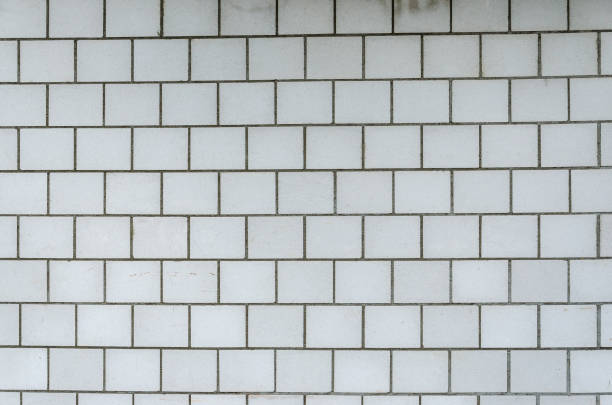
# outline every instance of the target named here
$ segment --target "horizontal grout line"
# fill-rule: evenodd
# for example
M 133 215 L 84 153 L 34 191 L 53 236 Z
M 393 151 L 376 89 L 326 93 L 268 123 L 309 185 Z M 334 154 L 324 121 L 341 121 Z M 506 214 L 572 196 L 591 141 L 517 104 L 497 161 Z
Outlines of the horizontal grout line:
M 586 74 L 582 75 L 534 75 L 512 76 L 436 76 L 390 77 L 366 77 L 356 76 L 352 78 L 340 78 L 328 77 L 284 79 L 267 78 L 263 79 L 250 79 L 212 80 L 185 79 L 183 80 L 134 80 L 112 81 L 8 81 L 0 81 L 0 86 L 13 85 L 21 85 L 25 86 L 38 85 L 98 85 L 160 84 L 230 84 L 253 83 L 275 83 L 332 82 L 369 82 L 424 81 L 469 81 L 512 80 L 510 81 L 531 80 L 572 79 L 605 79 L 612 78 L 612 74 Z
M 578 29 L 556 30 L 524 30 L 488 31 L 454 31 L 424 32 L 419 31 L 411 32 L 401 32 L 345 33 L 315 33 L 293 34 L 256 34 L 214 35 L 184 36 L 126 36 L 86 37 L 25 37 L 8 37 L 0 38 L 0 41 L 44 41 L 63 40 L 86 41 L 91 40 L 95 41 L 102 40 L 144 40 L 197 39 L 220 39 L 227 38 L 234 39 L 247 38 L 251 39 L 266 38 L 302 38 L 314 37 L 318 38 L 333 37 L 352 37 L 359 38 L 362 36 L 370 37 L 387 36 L 396 36 L 400 37 L 411 36 L 417 37 L 421 35 L 428 36 L 440 36 L 451 35 L 455 36 L 476 35 L 496 35 L 513 34 L 517 35 L 538 34 L 560 34 L 583 33 L 601 33 L 612 32 L 612 27 L 609 29 Z
M 565 124 L 585 124 L 612 123 L 612 112 L 611 118 L 597 120 L 593 119 L 587 120 L 574 120 L 528 121 L 483 121 L 461 122 L 450 121 L 440 122 L 348 122 L 340 123 L 336 122 L 320 123 L 280 123 L 276 124 L 272 122 L 260 124 L 243 123 L 231 124 L 197 124 L 165 125 L 152 124 L 130 125 L 126 124 L 110 125 L 81 125 L 77 124 L 69 125 L 21 125 L 17 124 L 9 125 L 0 125 L 0 129 L 48 129 L 53 128 L 57 129 L 61 128 L 80 129 L 110 129 L 117 128 L 132 129 L 155 128 L 246 128 L 289 127 L 358 127 L 413 126 L 417 127 L 460 126 L 477 126 L 481 125 L 488 126 L 540 125 Z
M 479 217 L 502 216 L 558 216 L 562 215 L 566 216 L 597 215 L 611 215 L 612 211 L 582 211 L 574 212 L 566 211 L 544 212 L 489 212 L 485 213 L 477 212 L 449 212 L 445 213 L 409 212 L 396 212 L 394 213 L 389 212 L 385 213 L 283 213 L 253 214 L 236 213 L 216 214 L 148 214 L 126 213 L 115 214 L 111 213 L 87 214 L 60 214 L 52 213 L 48 214 L 42 213 L 35 214 L 13 213 L 1 213 L 0 217 L 36 217 L 85 218 L 93 217 L 124 218 L 132 217 L 137 218 L 221 218 L 264 218 L 287 217 L 408 217 L 457 217 L 464 216 Z
M 502 391 L 444 392 L 405 392 L 401 391 L 389 392 L 345 392 L 339 391 L 319 392 L 269 391 L 224 391 L 220 390 L 210 391 L 164 391 L 160 390 L 142 391 L 132 391 L 107 389 L 103 391 L 83 390 L 38 390 L 0 389 L 0 392 L 46 393 L 72 393 L 87 394 L 92 393 L 99 394 L 103 393 L 122 394 L 148 395 L 153 394 L 176 395 L 190 395 L 213 394 L 236 395 L 252 396 L 255 395 L 270 395 L 275 396 L 279 395 L 300 396 L 346 396 L 357 397 L 374 396 L 378 397 L 391 396 L 419 396 L 426 397 L 433 396 L 437 397 L 470 396 L 487 396 L 491 395 L 508 396 L 531 396 L 535 397 L 560 396 L 583 396 L 612 395 L 612 391 L 582 392 L 572 392 L 562 391 L 541 393 L 532 391 L 516 391 L 512 392 Z
M 200 258 L 194 257 L 188 258 L 184 257 L 176 258 L 155 257 L 141 258 L 131 258 L 127 257 L 119 258 L 87 257 L 78 257 L 68 256 L 66 257 L 38 257 L 0 258 L 0 261 L 42 261 L 46 260 L 57 261 L 117 261 L 121 262 L 138 261 L 151 261 L 155 262 L 160 261 L 176 262 L 185 261 L 209 261 L 232 262 L 272 262 L 276 261 L 281 262 L 304 262 L 313 261 L 317 262 L 324 261 L 348 262 L 361 261 L 491 261 L 514 260 L 561 260 L 565 261 L 590 260 L 594 261 L 612 259 L 612 256 L 590 256 L 574 257 L 570 256 L 540 257 L 466 257 L 459 258 L 453 257 L 396 257 L 392 258 L 386 257 L 379 258 L 373 257 L 371 258 L 367 257 L 363 258 L 359 256 L 338 258 L 330 257 L 326 257 L 304 258 L 300 257 L 290 258 L 221 258 Z
M 434 347 L 425 346 L 405 347 L 362 347 L 361 345 L 352 347 L 348 346 L 344 347 L 306 347 L 300 346 L 274 347 L 270 346 L 260 347 L 245 346 L 223 347 L 214 346 L 206 347 L 193 346 L 175 346 L 171 347 L 159 346 L 76 346 L 73 345 L 65 346 L 52 345 L 48 346 L 35 345 L 31 346 L 23 345 L 1 345 L 0 349 L 83 349 L 132 350 L 159 350 L 170 351 L 197 350 L 202 351 L 209 350 L 230 351 L 249 350 L 272 351 L 272 350 L 285 351 L 324 351 L 373 351 L 377 352 L 394 351 L 421 351 L 425 350 L 432 351 L 518 351 L 522 352 L 539 351 L 612 351 L 612 347 L 569 347 L 520 347 L 516 348 L 512 347 L 480 347 L 476 346 L 472 347 L 442 347 L 438 346 Z
M 43 305 L 63 305 L 84 306 L 99 305 L 130 306 L 188 306 L 193 307 L 216 306 L 292 306 L 296 307 L 307 306 L 311 307 L 348 306 L 353 306 L 379 307 L 384 306 L 415 307 L 464 306 L 566 306 L 607 305 L 612 304 L 612 301 L 600 301 L 592 302 L 578 301 L 574 302 L 560 301 L 522 302 L 515 301 L 509 302 L 505 301 L 477 302 L 400 302 L 396 299 L 394 303 L 388 302 L 272 302 L 219 302 L 215 300 L 208 302 L 171 302 L 166 300 L 163 302 L 142 302 L 88 301 L 84 302 L 64 301 L 4 301 L 0 300 L 0 304 Z
M 311 172 L 322 173 L 345 172 L 415 172 L 448 171 L 523 171 L 572 170 L 589 170 L 612 169 L 612 165 L 601 165 L 597 166 L 548 166 L 544 167 L 536 166 L 495 167 L 399 167 L 395 168 L 391 167 L 387 168 L 336 168 L 290 169 L 280 168 L 258 169 L 149 169 L 34 169 L 0 170 L 0 174 L 17 173 L 126 173 L 147 173 L 151 174 L 168 173 L 283 173 L 307 173 Z

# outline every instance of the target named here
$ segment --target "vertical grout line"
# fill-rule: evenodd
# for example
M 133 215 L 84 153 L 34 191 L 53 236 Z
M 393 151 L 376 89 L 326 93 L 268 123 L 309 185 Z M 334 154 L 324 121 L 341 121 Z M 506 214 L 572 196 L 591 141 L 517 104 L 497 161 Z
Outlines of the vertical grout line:
M 302 249 L 303 251 L 302 256 L 303 260 L 307 258 L 307 219 L 306 215 L 302 215 L 302 227 L 303 239 L 302 243 L 303 243 Z
M 482 125 L 478 125 L 478 168 L 482 168 Z
M 105 170 L 103 173 L 103 214 L 106 214 L 107 208 L 106 210 L 107 202 L 107 173 Z
M 453 30 L 453 0 L 449 0 L 449 32 L 452 32 Z
M 331 81 L 332 87 L 332 124 L 335 124 L 335 99 L 336 101 L 335 93 L 336 91 L 335 80 L 333 80 Z
M 159 293 L 160 297 L 160 303 L 164 304 L 164 268 L 163 263 L 165 263 L 161 260 L 159 261 L 160 271 L 159 281 L 160 289 Z
M 536 346 L 537 348 L 541 348 L 541 305 L 537 303 L 536 308 L 536 321 L 537 329 L 536 342 Z
M 599 305 L 596 305 L 597 327 L 596 331 L 597 335 L 596 339 L 596 347 L 601 349 L 601 305 L 597 304 Z
M 600 33 L 598 30 L 596 39 L 597 57 L 597 75 L 601 75 L 602 74 L 601 65 L 601 31 Z
M 46 21 L 45 22 L 46 29 L 46 33 L 45 35 L 47 39 L 50 37 L 50 0 L 46 0 L 46 3 L 45 8 L 46 6 L 45 14 L 46 12 L 45 17 Z
M 46 268 L 46 302 L 49 303 L 50 301 L 50 260 L 46 260 L 45 262 Z
M 49 127 L 49 84 L 45 84 L 45 126 Z
M 509 213 L 513 213 L 514 209 L 513 207 L 514 203 L 513 188 L 513 177 L 514 173 L 512 169 L 510 169 L 508 173 L 509 183 Z
M 221 172 L 217 172 L 217 215 L 220 215 L 221 211 Z
M 541 217 L 538 213 L 537 215 L 537 258 L 540 258 L 541 256 Z
M 46 214 L 49 215 L 50 215 L 50 172 L 46 172 Z
M 601 122 L 599 122 L 595 125 L 597 125 L 597 152 L 596 150 L 597 156 L 597 166 L 601 168 L 602 163 L 601 158 L 601 150 L 602 152 L 601 143 Z
M 134 253 L 133 255 L 134 250 L 133 247 L 134 231 L 134 227 L 133 223 L 134 217 L 132 216 L 130 216 L 130 259 L 134 259 Z
M 395 171 L 391 171 L 391 213 L 394 214 L 395 214 L 396 209 L 395 206 L 395 175 L 396 172 Z
M 424 308 L 422 304 L 418 305 L 419 309 L 419 348 L 424 348 L 423 338 L 424 332 L 423 334 L 424 329 L 424 325 L 423 321 L 424 317 L 423 314 Z
M 567 97 L 566 101 L 567 105 L 567 117 L 566 121 L 570 122 L 571 118 L 571 96 L 570 98 L 571 92 L 571 81 L 569 77 L 566 78 L 567 88 Z
M 365 216 L 361 216 L 361 259 L 364 259 L 365 257 Z
M 78 345 L 78 309 L 78 305 L 73 305 L 74 315 L 74 346 L 77 347 Z
M 333 0 L 333 34 L 336 34 L 337 32 L 337 0 Z
M 332 260 L 332 303 L 336 303 L 336 260 Z
M 570 1 L 573 1 L 571 0 L 566 0 L 566 29 L 569 30 L 570 28 L 570 21 L 571 23 L 570 14 L 570 10 L 571 12 L 570 5 Z
M 249 168 L 249 161 L 248 157 L 249 153 L 249 126 L 245 127 L 245 170 L 248 170 Z
M 425 54 L 424 51 L 424 36 L 422 33 L 420 36 L 420 55 L 419 53 L 420 59 L 420 78 L 424 78 L 424 58 Z
M 454 170 L 450 170 L 450 214 L 454 214 Z
M 481 258 L 482 258 L 482 215 L 478 215 L 478 257 Z
M 160 182 L 159 187 L 159 195 L 160 193 L 159 202 L 159 214 L 162 215 L 164 214 L 164 208 L 163 204 L 164 198 L 164 172 L 160 172 L 159 175 Z
M 451 375 L 452 361 L 451 350 L 447 348 L 447 361 L 448 365 L 447 376 L 447 381 L 448 385 L 447 390 L 448 393 L 451 393 L 452 381 L 452 373 Z
M 508 0 L 507 9 L 507 22 L 508 26 L 507 29 L 509 33 L 512 31 L 512 26 L 511 9 L 511 5 L 512 1 L 510 0 Z
M 73 81 L 76 83 L 78 81 L 77 76 L 77 65 L 78 55 L 77 44 L 77 40 L 74 40 L 73 43 Z
M 366 70 L 365 72 L 366 66 L 366 52 L 365 39 L 365 35 L 362 35 L 361 38 L 361 78 L 364 79 L 366 78 Z
M 73 170 L 76 171 L 77 169 L 77 127 L 73 128 Z
M 78 217 L 74 216 L 72 218 L 73 222 L 72 227 L 72 239 L 73 259 L 76 259 L 77 245 L 76 230 L 77 232 L 77 218 Z
M 453 120 L 452 107 L 453 102 L 452 93 L 453 81 L 452 79 L 448 81 L 449 85 L 449 89 L 448 100 L 449 109 L 448 114 L 449 112 L 449 124 L 453 124 Z
M 541 167 L 542 158 L 542 154 L 541 135 L 541 126 L 539 123 L 537 126 L 537 167 Z
M 537 33 L 537 73 L 538 77 L 542 77 L 542 40 L 541 33 Z
M 302 154 L 303 164 L 302 168 L 305 170 L 307 166 L 307 129 L 305 125 L 303 128 L 303 143 L 302 148 L 303 146 Z
M 389 90 L 390 106 L 390 117 L 389 119 L 390 123 L 394 123 L 394 81 L 390 80 Z
M 274 263 L 274 303 L 278 303 L 278 260 L 275 260 Z
M 507 348 L 506 355 L 507 359 L 505 360 L 507 361 L 506 368 L 506 386 L 507 384 L 506 391 L 507 393 L 511 393 L 511 350 Z
M 17 69 L 16 73 L 17 75 L 16 80 L 18 83 L 21 82 L 21 41 L 17 39 L 16 46 L 16 50 L 17 54 L 16 57 Z
M 478 312 L 478 348 L 481 349 L 482 347 L 482 305 L 478 304 L 477 306 Z
M 365 169 L 365 126 L 361 126 L 361 169 Z
M 512 260 L 508 260 L 508 267 L 507 272 L 508 270 L 507 285 L 507 302 L 512 304 Z
M 566 379 L 567 377 L 566 386 L 566 390 L 567 394 L 570 394 L 571 390 L 571 365 L 570 350 L 566 348 L 566 363 L 567 361 L 566 368 Z
M 361 348 L 364 349 L 365 349 L 365 305 L 362 304 L 361 307 Z
M 245 216 L 244 219 L 244 234 L 245 256 L 245 257 L 243 258 L 248 259 L 249 255 L 248 254 L 248 216 Z
M 135 59 L 134 56 L 134 39 L 130 39 L 130 69 L 131 69 L 130 73 L 131 77 L 129 81 L 134 82 Z
M 419 125 L 420 139 L 420 164 L 419 168 L 424 168 L 424 129 L 423 125 Z
M 18 305 L 18 345 L 21 346 L 22 344 L 22 305 L 20 302 Z
M 16 167 L 18 171 L 21 170 L 21 155 L 20 151 L 21 147 L 21 129 L 17 127 L 16 132 L 16 163 Z
M 303 315 L 302 313 L 303 319 L 303 332 L 302 330 L 303 336 L 302 335 L 303 340 L 302 347 L 305 348 L 307 347 L 307 306 L 303 304 Z
M 187 42 L 188 44 L 188 64 L 187 66 L 188 70 L 187 81 L 191 81 L 192 79 L 192 38 L 188 38 Z
M 165 7 L 164 0 L 159 0 L 160 2 L 159 6 L 160 8 L 159 12 L 160 16 L 159 27 L 159 37 L 163 37 L 164 35 L 164 9 Z
M 451 260 L 449 260 L 449 303 L 453 303 L 453 261 Z
M 246 80 L 249 81 L 250 77 L 250 57 L 249 52 L 250 54 L 249 43 L 249 37 L 245 37 L 245 50 L 246 70 Z
M 158 120 L 158 124 L 161 128 L 162 125 L 163 117 L 163 101 L 162 103 L 163 97 L 163 87 L 162 83 L 159 83 L 159 92 L 158 96 L 159 100 L 158 114 L 159 114 Z
M 568 170 L 568 213 L 572 213 L 572 170 Z
M 395 287 L 395 261 L 391 259 L 390 265 L 391 269 L 390 284 L 390 303 L 393 304 L 395 303 L 395 293 L 394 295 Z
M 191 171 L 191 136 L 192 129 L 193 128 L 189 127 L 187 129 L 187 170 L 190 171 Z
M 106 84 L 103 83 L 102 86 L 102 126 L 106 126 Z
M 419 257 L 422 258 L 424 257 L 424 217 L 423 215 L 419 215 L 419 225 L 420 229 L 419 242 L 419 246 L 420 252 Z
M 218 260 L 216 261 L 217 271 L 216 281 L 217 291 L 217 297 L 216 302 L 220 304 L 221 290 L 221 262 L 222 261 Z
M 483 77 L 483 69 L 482 44 L 482 34 L 478 34 L 478 69 L 479 67 L 478 77 L 481 78 Z
M 245 348 L 248 348 L 249 346 L 249 303 L 245 304 Z
M 216 84 L 216 125 L 219 126 L 220 124 L 220 84 L 218 81 Z
M 567 276 L 566 285 L 567 283 L 566 301 L 569 305 L 570 301 L 571 293 L 571 265 L 570 260 L 566 260 L 566 268 Z
M 274 104 L 273 108 L 274 120 L 274 125 L 278 125 L 278 80 L 274 80 L 273 83 Z
M 279 36 L 279 15 L 278 0 L 275 0 L 275 35 Z
M 303 79 L 306 80 L 307 78 L 307 68 L 308 64 L 307 51 L 307 36 L 304 36 L 303 39 Z
M 132 304 L 131 306 L 130 304 L 131 316 L 131 342 L 130 346 L 133 347 L 134 347 L 134 312 L 134 304 Z
M 108 0 L 102 0 L 103 15 L 102 18 L 103 18 L 102 27 L 103 32 L 102 33 L 102 37 L 105 38 L 106 36 L 106 28 L 107 20 L 106 1 Z
M 508 118 L 508 122 L 511 123 L 513 122 L 512 115 L 512 80 L 509 79 L 507 80 L 508 96 L 507 102 L 508 106 L 508 112 L 507 110 Z
M 222 9 L 222 4 L 221 0 L 217 0 L 217 36 L 221 36 L 222 20 L 221 21 Z
M 596 256 L 597 258 L 601 257 L 601 215 L 597 213 L 596 218 Z

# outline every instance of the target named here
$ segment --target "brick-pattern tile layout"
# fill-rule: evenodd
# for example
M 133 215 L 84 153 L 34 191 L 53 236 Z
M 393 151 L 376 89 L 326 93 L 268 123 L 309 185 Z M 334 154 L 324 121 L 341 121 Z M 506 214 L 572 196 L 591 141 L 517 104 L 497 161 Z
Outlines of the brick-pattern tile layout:
M 612 405 L 612 0 L 0 0 L 0 405 Z

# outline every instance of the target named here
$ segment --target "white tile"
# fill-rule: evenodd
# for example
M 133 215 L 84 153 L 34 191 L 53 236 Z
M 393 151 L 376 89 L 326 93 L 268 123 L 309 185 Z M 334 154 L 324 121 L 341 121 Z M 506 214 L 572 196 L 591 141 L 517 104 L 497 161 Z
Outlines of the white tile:
M 569 34 L 546 34 L 541 36 L 542 62 L 542 74 L 554 76 L 567 75 L 591 75 L 597 73 L 597 55 L 596 34 L 592 33 L 573 33 Z
M 336 25 L 336 31 L 339 33 L 363 33 L 374 32 L 378 33 L 385 32 L 391 32 L 391 18 L 392 12 L 391 10 L 393 6 L 391 0 L 386 0 L 377 2 L 373 2 L 366 0 L 337 0 L 335 5 Z M 368 16 L 368 19 L 363 18 L 364 14 Z
M 218 2 L 213 0 L 200 1 L 196 0 L 165 0 L 163 4 L 164 8 L 164 19 L 163 23 L 164 35 L 169 36 L 187 36 L 216 35 L 218 31 Z
M 83 1 L 75 0 L 54 0 L 49 2 L 49 33 L 51 37 L 94 37 L 101 36 L 103 32 L 103 4 L 94 0 Z M 78 14 L 78 18 L 73 17 Z
M 246 5 L 237 0 L 222 0 L 220 13 L 221 35 L 267 35 L 275 33 L 275 3 L 270 0 L 255 0 Z
M 537 74 L 538 68 L 538 40 L 537 35 L 533 34 L 511 35 L 513 34 L 501 34 L 499 35 L 484 35 L 482 38 L 482 68 L 484 76 L 533 76 Z
M 508 28 L 508 0 L 458 0 L 453 5 L 452 31 L 457 32 L 496 31 L 506 31 Z
M 419 0 L 415 1 L 409 0 L 399 0 L 394 2 L 395 11 L 394 16 L 395 19 L 394 24 L 395 32 L 446 32 L 450 31 L 450 2 L 443 1 L 439 2 L 430 2 L 427 0 Z
M 409 78 L 420 77 L 421 51 L 420 38 L 417 36 L 368 36 L 365 40 L 365 78 Z
M 145 36 L 160 36 L 160 3 L 156 0 L 109 0 L 106 4 L 106 35 L 112 37 Z
M 530 31 L 534 30 L 538 31 L 561 30 L 567 29 L 567 0 L 548 0 L 533 2 L 526 0 L 511 0 L 511 14 L 512 30 L 519 31 Z
M 464 35 L 458 36 L 442 35 L 424 37 L 423 47 L 424 55 L 424 77 L 469 77 L 478 76 L 479 68 L 479 46 L 478 37 L 473 35 Z
M 332 33 L 334 24 L 333 9 L 333 0 L 314 0 L 306 2 L 299 0 L 285 0 L 278 3 L 278 28 L 279 34 L 315 34 Z

